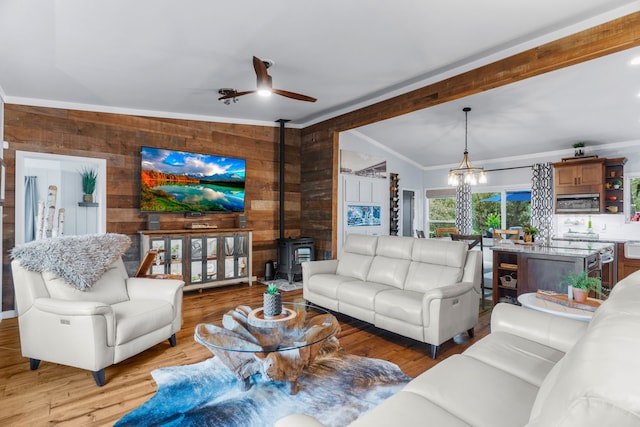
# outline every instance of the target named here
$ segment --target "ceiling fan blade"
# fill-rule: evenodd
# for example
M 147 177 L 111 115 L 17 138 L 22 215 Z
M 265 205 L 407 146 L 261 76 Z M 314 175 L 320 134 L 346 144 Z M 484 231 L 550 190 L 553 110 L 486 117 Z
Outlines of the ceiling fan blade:
M 268 81 L 269 77 L 267 71 L 267 67 L 263 61 L 255 56 L 253 56 L 253 65 L 257 76 L 258 86 L 262 83 Z
M 235 98 L 248 94 L 255 93 L 256 91 L 254 90 L 250 90 L 252 91 L 234 92 L 230 93 L 226 95 L 219 97 L 218 100 L 222 100 Z
M 312 97 L 292 92 L 279 89 L 272 89 L 272 92 L 282 96 L 298 100 L 310 102 L 316 102 L 317 99 Z

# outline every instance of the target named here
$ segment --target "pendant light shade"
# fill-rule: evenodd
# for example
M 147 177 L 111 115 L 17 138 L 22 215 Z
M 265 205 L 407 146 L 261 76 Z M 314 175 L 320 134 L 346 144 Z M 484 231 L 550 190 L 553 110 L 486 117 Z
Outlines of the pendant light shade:
M 472 110 L 469 106 L 462 109 L 465 113 L 465 147 L 462 161 L 458 167 L 450 169 L 448 180 L 448 185 L 456 186 L 463 184 L 475 185 L 479 183 L 487 183 L 486 173 L 483 168 L 473 167 L 470 162 L 467 145 L 468 141 L 468 112 Z

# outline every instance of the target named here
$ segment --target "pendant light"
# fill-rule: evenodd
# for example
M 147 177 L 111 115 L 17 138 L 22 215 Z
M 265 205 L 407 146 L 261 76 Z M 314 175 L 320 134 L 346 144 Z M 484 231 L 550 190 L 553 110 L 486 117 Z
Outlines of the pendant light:
M 475 185 L 479 183 L 486 183 L 487 181 L 486 174 L 483 168 L 473 167 L 470 162 L 468 152 L 467 143 L 468 129 L 467 131 L 468 123 L 468 112 L 472 110 L 468 107 L 463 108 L 465 115 L 465 147 L 462 161 L 458 167 L 450 169 L 448 180 L 448 185 L 457 186 L 464 183 L 464 184 Z

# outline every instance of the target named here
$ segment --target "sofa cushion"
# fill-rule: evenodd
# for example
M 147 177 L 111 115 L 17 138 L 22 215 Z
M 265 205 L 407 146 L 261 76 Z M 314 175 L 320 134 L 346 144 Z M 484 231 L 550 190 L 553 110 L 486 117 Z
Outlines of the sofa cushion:
M 557 365 L 544 381 L 531 414 L 534 425 L 553 425 L 559 420 L 570 420 L 560 425 L 573 426 L 640 426 L 640 372 L 640 340 L 637 339 L 640 328 L 640 316 L 607 310 L 606 316 L 602 315 L 597 323 L 591 326 L 586 333 L 565 356 L 561 362 L 562 368 Z M 607 300 L 599 310 L 606 305 L 617 305 L 621 292 L 612 299 Z
M 349 282 L 344 282 L 339 286 L 337 298 L 338 298 L 340 304 L 347 304 L 373 311 L 374 310 L 375 298 L 378 293 L 390 289 L 389 286 L 377 283 L 369 282 L 351 281 Z
M 451 285 L 460 282 L 463 276 L 468 249 L 468 245 L 464 242 L 429 239 L 417 239 L 413 246 L 412 259 L 404 285 L 404 289 L 420 292 L 425 292 L 436 287 Z
M 367 277 L 373 258 L 373 256 L 344 252 L 339 260 L 336 272 L 337 275 L 350 277 L 356 279 L 364 281 Z
M 109 305 L 129 300 L 126 285 L 126 280 L 128 276 L 123 262 L 121 261 L 115 263 L 95 282 L 93 286 L 85 291 L 80 291 L 64 279 L 51 272 L 43 271 L 42 276 L 46 287 L 51 297 L 56 299 L 82 301 L 92 301 L 101 302 Z
M 411 263 L 409 259 L 390 258 L 385 256 L 377 255 L 372 261 L 367 277 L 367 281 L 379 283 L 395 287 L 395 288 L 402 289 Z
M 338 298 L 338 290 L 342 283 L 352 281 L 358 281 L 351 277 L 332 274 L 317 274 L 311 276 L 305 285 L 311 292 L 331 298 L 336 299 Z
M 417 292 L 400 290 L 392 289 L 394 290 L 386 290 L 376 295 L 375 304 L 376 315 L 380 315 L 396 319 L 402 320 L 409 323 L 422 326 L 422 294 Z
M 474 358 L 461 355 L 453 355 L 411 381 L 403 390 L 417 394 L 470 425 L 481 427 L 505 427 L 524 426 L 527 422 L 538 388 L 525 381 L 502 370 L 486 364 Z
M 416 239 L 412 237 L 400 236 L 379 236 L 376 251 L 376 255 L 391 258 L 396 258 L 410 260 L 411 258 L 413 245 Z
M 162 326 L 171 324 L 174 317 L 172 305 L 165 301 L 157 300 L 136 300 L 119 303 L 112 306 L 116 319 L 116 345 L 120 345 L 131 341 L 161 328 Z
M 539 388 L 548 374 L 558 361 L 562 359 L 565 353 L 555 349 L 515 335 L 502 332 L 493 332 L 470 347 L 462 354 L 476 359 L 494 367 L 516 376 L 530 383 Z

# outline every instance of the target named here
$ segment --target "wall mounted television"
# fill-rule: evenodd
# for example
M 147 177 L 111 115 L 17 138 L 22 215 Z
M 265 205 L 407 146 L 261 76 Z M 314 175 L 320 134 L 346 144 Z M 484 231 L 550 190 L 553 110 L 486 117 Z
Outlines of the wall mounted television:
M 140 207 L 142 212 L 206 212 L 229 213 L 244 212 L 246 162 L 242 159 L 148 147 L 142 146 L 141 151 L 141 188 Z

